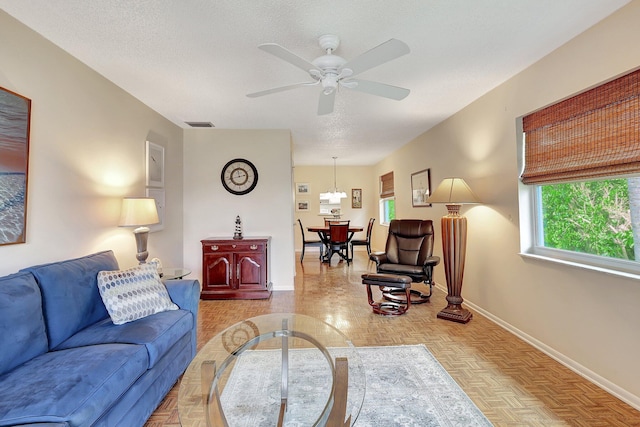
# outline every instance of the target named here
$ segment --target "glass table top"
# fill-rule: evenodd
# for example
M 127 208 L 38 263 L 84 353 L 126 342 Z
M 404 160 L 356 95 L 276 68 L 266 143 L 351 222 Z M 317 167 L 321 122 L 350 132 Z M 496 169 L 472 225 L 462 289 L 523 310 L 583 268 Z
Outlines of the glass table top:
M 340 331 L 323 321 L 304 315 L 284 313 L 253 317 L 233 325 L 211 339 L 198 353 L 185 372 L 179 389 L 178 404 L 180 421 L 184 427 L 254 425 L 283 426 L 290 425 L 353 425 L 358 417 L 366 389 L 364 368 L 356 349 Z

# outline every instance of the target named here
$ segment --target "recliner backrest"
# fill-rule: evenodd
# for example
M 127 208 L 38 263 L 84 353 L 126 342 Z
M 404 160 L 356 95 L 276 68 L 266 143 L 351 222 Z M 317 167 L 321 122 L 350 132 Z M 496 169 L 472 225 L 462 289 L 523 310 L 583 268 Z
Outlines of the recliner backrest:
M 434 235 L 432 220 L 397 219 L 391 221 L 385 250 L 388 262 L 393 264 L 414 265 L 420 265 L 424 263 L 426 259 L 433 254 L 433 249 Z

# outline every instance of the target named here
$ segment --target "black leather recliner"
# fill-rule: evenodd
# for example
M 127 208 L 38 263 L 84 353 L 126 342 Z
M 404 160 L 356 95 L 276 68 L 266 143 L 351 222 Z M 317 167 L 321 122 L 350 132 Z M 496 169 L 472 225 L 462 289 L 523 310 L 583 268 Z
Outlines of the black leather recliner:
M 433 283 L 433 268 L 440 263 L 440 258 L 432 255 L 434 246 L 434 235 L 433 224 L 431 220 L 397 219 L 391 221 L 384 253 L 374 253 L 370 255 L 370 259 L 375 262 L 377 273 L 383 273 L 410 276 L 414 282 L 422 282 L 429 286 L 429 293 L 425 294 L 416 289 L 411 290 L 412 298 L 410 303 L 414 304 L 426 302 L 430 299 Z M 395 296 L 391 289 L 383 293 L 385 298 L 399 302 L 405 302 L 404 293 Z

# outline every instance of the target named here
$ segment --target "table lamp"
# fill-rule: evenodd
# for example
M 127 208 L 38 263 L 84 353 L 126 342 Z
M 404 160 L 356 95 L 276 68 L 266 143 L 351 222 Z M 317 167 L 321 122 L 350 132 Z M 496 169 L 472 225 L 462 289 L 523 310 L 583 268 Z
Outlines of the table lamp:
M 148 256 L 147 245 L 149 229 L 147 225 L 155 224 L 159 223 L 159 219 L 155 199 L 151 198 L 124 198 L 122 202 L 122 208 L 119 226 L 124 227 L 137 227 L 133 231 L 136 241 L 137 249 L 137 253 L 136 257 L 140 264 L 145 264 Z
M 428 199 L 427 203 L 444 203 L 449 213 L 441 219 L 443 255 L 448 294 L 446 298 L 449 305 L 438 313 L 436 317 L 461 323 L 466 323 L 470 321 L 473 313 L 462 307 L 463 298 L 461 296 L 464 268 L 466 247 L 467 219 L 459 214 L 460 206 L 464 204 L 475 204 L 481 202 L 462 178 L 445 178 Z

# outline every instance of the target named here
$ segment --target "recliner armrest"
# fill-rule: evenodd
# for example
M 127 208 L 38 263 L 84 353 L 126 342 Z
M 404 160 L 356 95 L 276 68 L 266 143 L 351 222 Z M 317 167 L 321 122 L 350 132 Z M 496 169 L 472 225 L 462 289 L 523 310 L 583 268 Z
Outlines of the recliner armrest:
M 430 266 L 433 267 L 439 264 L 440 261 L 440 257 L 436 256 L 429 256 L 425 261 L 424 266 L 426 267 Z
M 376 263 L 377 266 L 387 261 L 387 254 L 385 253 L 372 253 L 369 258 Z

